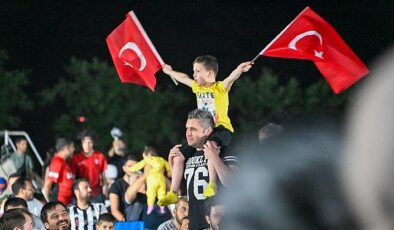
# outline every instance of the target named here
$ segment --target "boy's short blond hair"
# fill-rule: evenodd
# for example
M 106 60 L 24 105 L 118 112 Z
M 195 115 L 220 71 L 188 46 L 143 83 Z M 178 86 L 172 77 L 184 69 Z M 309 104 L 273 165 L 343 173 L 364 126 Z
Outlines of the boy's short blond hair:
M 198 56 L 193 62 L 193 64 L 198 63 L 203 65 L 205 69 L 213 71 L 215 75 L 216 76 L 218 72 L 218 61 L 216 57 L 209 55 L 201 55 L 203 56 Z

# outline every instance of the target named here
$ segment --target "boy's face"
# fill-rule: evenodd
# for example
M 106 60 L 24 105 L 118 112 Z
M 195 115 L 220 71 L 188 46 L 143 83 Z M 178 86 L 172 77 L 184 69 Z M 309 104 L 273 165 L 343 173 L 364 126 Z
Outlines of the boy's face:
M 114 224 L 113 222 L 101 221 L 98 224 L 97 222 L 96 229 L 97 230 L 113 230 L 114 228 Z
M 193 77 L 197 84 L 199 85 L 203 85 L 208 82 L 209 82 L 213 81 L 209 79 L 214 79 L 213 72 L 206 69 L 202 63 L 194 63 L 193 66 L 193 70 L 194 72 Z

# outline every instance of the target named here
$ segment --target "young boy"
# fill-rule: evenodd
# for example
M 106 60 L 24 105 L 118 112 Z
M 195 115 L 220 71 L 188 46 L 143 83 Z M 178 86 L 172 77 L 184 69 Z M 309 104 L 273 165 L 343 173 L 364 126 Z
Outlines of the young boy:
M 245 62 L 240 64 L 227 78 L 222 81 L 216 81 L 216 77 L 218 72 L 218 62 L 215 57 L 208 55 L 196 57 L 193 63 L 193 80 L 187 74 L 175 71 L 174 71 L 170 65 L 165 65 L 163 68 L 163 72 L 180 82 L 192 88 L 192 91 L 197 95 L 197 108 L 207 110 L 212 114 L 215 121 L 215 129 L 209 138 L 210 141 L 214 141 L 219 146 L 227 146 L 231 140 L 231 135 L 234 131 L 228 116 L 228 107 L 229 103 L 228 94 L 235 80 L 239 78 L 241 74 L 248 71 L 251 67 L 253 63 L 251 62 Z M 165 201 L 162 203 L 176 203 L 176 199 L 171 199 L 175 197 L 180 186 L 182 175 L 176 175 L 183 172 L 184 162 L 180 161 L 176 161 L 177 165 L 174 167 L 178 170 L 173 170 L 173 174 L 170 192 L 167 195 Z M 203 194 L 206 197 L 214 196 L 216 192 L 216 186 L 217 172 L 208 160 L 209 183 Z M 180 150 L 184 156 L 189 154 L 193 150 L 191 146 L 183 145 Z
M 96 230 L 112 230 L 114 229 L 114 225 L 116 221 L 115 217 L 112 214 L 108 213 L 104 213 L 99 216 L 99 219 L 97 223 L 96 224 Z

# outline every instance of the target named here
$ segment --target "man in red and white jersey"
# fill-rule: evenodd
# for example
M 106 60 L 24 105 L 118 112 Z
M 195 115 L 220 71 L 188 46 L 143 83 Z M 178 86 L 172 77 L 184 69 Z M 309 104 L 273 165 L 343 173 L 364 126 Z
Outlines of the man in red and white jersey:
M 105 171 L 107 167 L 107 161 L 103 153 L 99 151 L 94 149 L 94 134 L 88 130 L 84 130 L 79 137 L 81 137 L 82 151 L 78 153 L 74 154 L 71 160 L 71 166 L 76 175 L 76 178 L 87 178 L 90 184 L 92 190 L 91 194 L 92 198 L 92 202 L 104 202 L 104 195 L 107 191 L 107 183 L 105 177 Z
M 74 181 L 74 174 L 67 160 L 73 156 L 74 150 L 74 145 L 73 141 L 65 138 L 58 138 L 56 142 L 56 153 L 52 159 L 50 164 L 48 173 L 45 179 L 43 190 L 43 194 L 47 200 L 53 201 L 57 200 L 61 202 L 66 205 L 69 205 L 72 201 L 72 188 Z

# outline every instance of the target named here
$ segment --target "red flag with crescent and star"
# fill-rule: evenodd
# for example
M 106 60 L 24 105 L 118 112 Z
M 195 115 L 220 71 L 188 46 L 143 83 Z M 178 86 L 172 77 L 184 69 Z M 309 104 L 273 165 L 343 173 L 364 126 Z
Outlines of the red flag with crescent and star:
M 107 36 L 106 41 L 116 69 L 121 81 L 125 83 L 132 83 L 145 86 L 154 91 L 156 83 L 155 73 L 163 67 L 164 63 L 160 56 L 147 35 L 133 11 L 131 11 L 126 15 L 126 19 L 114 30 Z
M 332 26 L 311 9 L 306 7 L 283 31 L 260 52 L 260 55 L 275 57 L 305 59 L 313 61 L 335 93 L 339 93 L 346 89 L 364 76 L 369 73 L 368 69 L 352 50 L 348 46 Z

